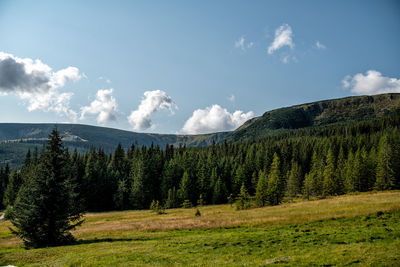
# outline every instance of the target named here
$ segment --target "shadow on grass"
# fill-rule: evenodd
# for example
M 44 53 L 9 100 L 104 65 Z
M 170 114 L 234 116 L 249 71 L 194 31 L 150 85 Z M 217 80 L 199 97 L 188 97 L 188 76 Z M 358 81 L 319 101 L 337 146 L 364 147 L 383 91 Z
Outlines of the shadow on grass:
M 101 239 L 96 238 L 95 239 L 79 240 L 78 240 L 72 245 L 88 244 L 101 243 L 105 242 L 109 243 L 116 242 L 122 242 L 141 241 L 145 241 L 150 239 L 148 238 L 99 238 Z

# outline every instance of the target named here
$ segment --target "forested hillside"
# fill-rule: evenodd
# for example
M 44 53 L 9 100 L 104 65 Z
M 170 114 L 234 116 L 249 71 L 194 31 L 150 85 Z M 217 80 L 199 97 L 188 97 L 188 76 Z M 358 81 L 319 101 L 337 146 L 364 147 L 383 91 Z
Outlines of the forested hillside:
M 119 143 L 125 150 L 133 144 L 149 146 L 153 144 L 164 148 L 166 144 L 171 144 L 177 146 L 185 144 L 188 146 L 205 146 L 223 140 L 226 133 L 219 133 L 204 135 L 182 135 L 162 134 L 138 133 L 116 129 L 94 126 L 75 124 L 36 124 L 14 123 L 0 123 L 0 166 L 4 167 L 7 163 L 13 167 L 21 167 L 24 161 L 25 154 L 29 149 L 32 150 L 37 147 L 40 151 L 46 143 L 49 135 L 56 126 L 63 139 L 64 144 L 70 151 L 87 152 L 91 148 L 100 148 L 106 153 L 112 153 Z
M 268 136 L 287 130 L 308 127 L 313 127 L 324 126 L 336 123 L 346 122 L 348 123 L 352 121 L 356 122 L 378 118 L 392 114 L 400 114 L 400 94 L 390 93 L 392 94 L 385 94 L 369 96 L 360 96 L 314 102 L 295 106 L 282 108 L 266 112 L 262 116 L 251 119 L 238 129 L 230 134 L 227 138 L 234 141 L 256 140 Z
M 81 153 L 87 152 L 90 148 L 101 149 L 107 154 L 113 152 L 118 143 L 126 150 L 133 144 L 139 147 L 143 145 L 148 147 L 152 144 L 157 145 L 163 149 L 167 144 L 176 146 L 183 145 L 190 147 L 210 146 L 213 142 L 222 144 L 225 140 L 229 143 L 257 140 L 267 137 L 276 136 L 282 136 L 282 134 L 291 134 L 294 130 L 298 136 L 300 129 L 307 129 L 307 135 L 310 128 L 317 128 L 331 125 L 363 121 L 384 117 L 393 114 L 400 114 L 400 94 L 384 94 L 372 96 L 361 96 L 321 101 L 273 110 L 266 113 L 262 116 L 251 119 L 238 129 L 234 131 L 199 135 L 182 135 L 160 134 L 138 133 L 110 128 L 75 124 L 57 124 L 58 130 L 63 138 L 64 145 L 71 151 L 76 150 Z M 41 149 L 55 125 L 47 124 L 0 123 L 0 166 L 4 167 L 7 163 L 13 167 L 21 167 L 26 153 L 30 148 L 31 152 L 36 147 Z
M 300 196 L 307 198 L 324 197 L 358 191 L 400 189 L 400 115 L 391 115 L 380 118 L 356 123 L 352 122 L 321 127 L 313 127 L 290 131 L 250 142 L 213 144 L 202 148 L 168 145 L 163 148 L 157 145 L 143 146 L 132 146 L 125 151 L 120 144 L 110 156 L 101 149 L 92 149 L 86 153 L 64 151 L 69 162 L 67 173 L 76 185 L 76 192 L 84 202 L 86 210 L 95 211 L 121 209 L 141 209 L 148 208 L 154 199 L 168 208 L 195 205 L 199 203 L 224 203 L 236 199 L 246 202 L 249 196 L 254 196 L 258 205 L 275 205 L 280 203 L 285 196 L 289 198 Z M 21 185 L 32 175 L 32 171 L 44 160 L 37 150 L 28 152 L 22 169 L 12 171 L 6 168 L 0 169 L 1 191 L 5 205 L 12 206 Z

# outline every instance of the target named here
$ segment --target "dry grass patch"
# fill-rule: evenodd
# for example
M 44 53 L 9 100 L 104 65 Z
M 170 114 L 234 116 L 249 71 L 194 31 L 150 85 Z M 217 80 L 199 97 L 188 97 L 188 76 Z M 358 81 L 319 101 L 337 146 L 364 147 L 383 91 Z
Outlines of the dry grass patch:
M 221 227 L 228 227 L 245 226 L 258 227 L 289 224 L 294 224 L 327 219 L 347 217 L 370 214 L 380 211 L 388 211 L 396 209 L 400 209 L 400 192 L 396 191 L 391 192 L 365 193 L 357 195 L 349 195 L 320 200 L 288 203 L 277 206 L 260 208 L 238 211 L 235 208 L 228 205 L 220 205 L 200 207 L 201 214 L 200 218 L 195 216 L 195 209 L 173 209 L 167 210 L 167 214 L 159 215 L 149 211 L 131 211 L 100 213 L 90 213 L 85 216 L 86 220 L 82 227 L 75 231 L 75 235 L 83 237 L 88 233 L 98 232 L 103 233 L 139 231 L 161 231 L 185 229 L 205 229 Z

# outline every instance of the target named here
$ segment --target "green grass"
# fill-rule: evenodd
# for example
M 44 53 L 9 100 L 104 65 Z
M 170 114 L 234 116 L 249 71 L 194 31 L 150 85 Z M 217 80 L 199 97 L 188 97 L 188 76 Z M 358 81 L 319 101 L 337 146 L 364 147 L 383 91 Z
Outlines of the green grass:
M 166 215 L 157 215 L 149 211 L 131 211 L 87 214 L 85 224 L 74 233 L 80 241 L 77 245 L 26 250 L 18 240 L 11 235 L 8 229 L 9 222 L 0 221 L 0 265 L 12 264 L 19 266 L 31 265 L 35 266 L 108 266 L 112 265 L 131 266 L 169 266 L 173 265 L 190 266 L 260 266 L 268 264 L 302 266 L 324 265 L 399 266 L 400 258 L 400 191 L 378 193 L 371 193 L 314 201 L 285 204 L 280 206 L 238 211 L 228 205 L 208 206 L 200 208 L 202 217 L 194 217 L 195 209 L 180 209 L 168 210 Z

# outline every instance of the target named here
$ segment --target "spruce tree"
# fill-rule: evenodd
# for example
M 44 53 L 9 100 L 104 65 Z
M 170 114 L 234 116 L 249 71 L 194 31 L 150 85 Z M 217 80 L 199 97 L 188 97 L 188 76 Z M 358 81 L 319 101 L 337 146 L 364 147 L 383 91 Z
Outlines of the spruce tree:
M 250 207 L 249 195 L 247 190 L 245 184 L 243 183 L 240 189 L 240 192 L 237 197 L 235 202 L 237 210 L 241 210 L 246 209 Z
M 4 208 L 3 204 L 4 194 L 6 189 L 9 182 L 9 177 L 10 171 L 8 163 L 7 163 L 4 169 L 2 168 L 0 168 L 0 208 Z
M 14 169 L 11 173 L 10 175 L 9 182 L 5 191 L 4 196 L 3 203 L 5 207 L 12 206 L 13 206 L 19 190 L 22 184 L 22 180 L 21 175 L 17 170 L 18 169 Z
M 191 189 L 190 180 L 189 174 L 185 171 L 182 178 L 178 192 L 179 198 L 180 196 L 181 201 L 190 201 L 190 193 Z
M 344 189 L 343 188 L 345 173 L 345 167 L 346 161 L 345 159 L 343 147 L 341 145 L 339 152 L 339 154 L 337 160 L 336 176 L 337 186 L 336 185 L 337 194 L 342 194 Z
M 69 162 L 63 146 L 58 132 L 55 128 L 49 136 L 48 144 L 32 174 L 25 182 L 22 186 L 19 192 L 13 209 L 11 221 L 15 228 L 11 231 L 23 240 L 26 246 L 33 247 L 54 246 L 72 242 L 74 239 L 70 231 L 82 223 L 82 213 L 74 202 L 77 201 L 74 194 L 74 187 L 69 178 Z
M 132 180 L 132 185 L 130 198 L 132 207 L 136 208 L 137 209 L 143 209 L 148 207 L 147 194 L 146 183 L 145 185 L 146 177 L 146 170 L 145 163 L 142 159 L 138 159 L 132 166 L 130 172 L 130 176 Z
M 256 200 L 256 204 L 261 207 L 266 205 L 267 201 L 267 196 L 268 198 L 267 191 L 267 176 L 265 171 L 260 171 L 259 174 L 256 190 L 256 194 L 255 196 Z
M 301 169 L 299 165 L 296 161 L 292 160 L 290 174 L 289 172 L 289 177 L 287 183 L 287 195 L 291 198 L 295 197 L 295 196 L 301 192 Z
M 335 169 L 335 161 L 332 149 L 329 149 L 328 154 L 326 159 L 326 163 L 323 174 L 323 195 L 325 196 L 329 195 L 333 195 L 337 193 L 337 185 Z
M 268 179 L 267 196 L 267 200 L 270 206 L 271 205 L 277 205 L 281 203 L 283 196 L 283 186 L 282 179 L 280 171 L 280 161 L 278 155 L 275 153 L 273 158 Z
M 226 203 L 227 197 L 227 192 L 225 184 L 220 177 L 219 179 L 218 177 L 216 184 L 215 182 L 213 197 L 213 203 L 215 204 L 219 204 Z
M 166 207 L 169 208 L 174 208 L 178 207 L 178 203 L 177 199 L 176 190 L 174 186 L 172 189 L 169 189 L 168 194 L 168 196 L 166 202 Z
M 376 175 L 376 179 L 375 188 L 378 190 L 385 190 L 393 188 L 395 184 L 395 176 L 392 165 L 392 151 L 387 134 L 381 138 L 379 145 L 378 159 Z
M 323 159 L 318 157 L 316 150 L 314 150 L 311 163 L 311 168 L 310 172 L 306 176 L 304 184 L 305 196 L 306 194 L 307 198 L 310 196 L 317 196 L 322 194 L 323 173 L 324 169 L 324 164 Z
M 353 166 L 354 160 L 354 155 L 352 151 L 350 149 L 345 165 L 344 172 L 344 190 L 347 194 L 349 192 L 353 192 L 356 190 L 355 187 L 354 180 L 356 179 L 352 176 L 354 176 Z
M 246 180 L 244 171 L 241 165 L 239 165 L 236 170 L 234 175 L 233 180 L 232 190 L 235 195 L 239 194 L 240 192 L 241 187 L 245 181 Z

